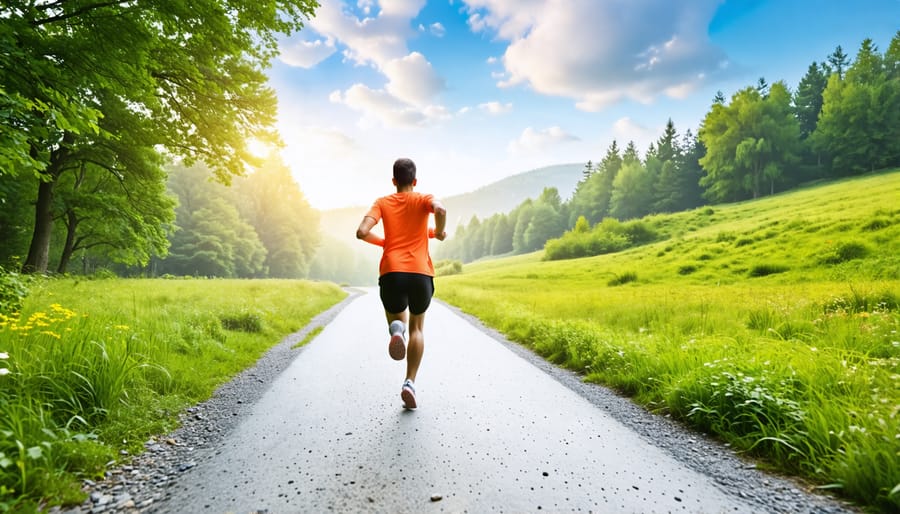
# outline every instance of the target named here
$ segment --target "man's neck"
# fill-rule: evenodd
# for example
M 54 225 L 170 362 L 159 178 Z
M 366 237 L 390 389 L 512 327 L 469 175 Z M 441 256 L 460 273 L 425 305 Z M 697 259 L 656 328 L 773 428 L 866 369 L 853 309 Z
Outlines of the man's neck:
M 398 186 L 397 189 L 397 193 L 411 192 L 413 191 L 413 187 L 412 185 L 409 185 L 405 186 Z

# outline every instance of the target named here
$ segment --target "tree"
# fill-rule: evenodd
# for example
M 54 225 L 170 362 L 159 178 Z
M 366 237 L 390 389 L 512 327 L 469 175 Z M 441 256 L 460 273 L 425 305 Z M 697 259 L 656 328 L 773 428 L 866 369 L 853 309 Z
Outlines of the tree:
M 794 111 L 799 123 L 801 139 L 805 140 L 814 132 L 822 106 L 824 89 L 827 84 L 827 78 L 825 66 L 814 62 L 809 65 L 807 72 L 801 80 L 793 97 Z
M 493 235 L 493 239 L 491 243 L 490 252 L 491 255 L 502 255 L 513 251 L 513 237 L 514 227 L 510 220 L 509 216 L 502 214 L 498 217 Z
M 627 162 L 622 168 L 615 179 L 611 201 L 610 214 L 616 218 L 623 220 L 644 216 L 649 212 L 652 199 L 652 193 L 653 189 L 650 175 L 645 167 L 639 162 Z
M 837 73 L 830 77 L 823 95 L 823 105 L 818 125 L 812 137 L 814 148 L 823 154 L 830 165 L 831 174 L 838 176 L 856 174 L 889 166 L 900 164 L 900 102 L 900 80 L 888 73 L 893 57 L 890 48 L 897 48 L 900 37 L 898 32 L 884 57 L 878 54 L 875 46 L 870 39 L 864 40 L 853 64 L 847 69 L 843 81 Z
M 768 96 L 770 87 L 764 77 L 759 77 L 756 87 L 757 92 L 764 98 Z
M 267 251 L 265 265 L 269 277 L 282 278 L 306 278 L 321 237 L 319 226 L 319 213 L 311 207 L 287 166 L 273 153 L 268 156 L 259 169 L 245 177 L 236 180 L 234 185 L 238 196 L 238 206 L 242 216 L 255 230 Z
M 158 166 L 141 173 L 125 173 L 118 177 L 104 170 L 96 170 L 92 164 L 84 163 L 80 169 L 62 175 L 56 185 L 58 211 L 65 230 L 64 240 L 56 272 L 66 273 L 72 256 L 80 250 L 95 257 L 131 266 L 146 266 L 153 256 L 165 257 L 169 245 L 167 236 L 175 219 L 175 200 L 165 192 L 165 172 Z
M 584 216 L 592 223 L 597 223 L 608 215 L 613 180 L 621 167 L 622 158 L 619 154 L 619 148 L 616 140 L 613 140 L 604 157 L 595 169 L 595 171 L 590 177 L 579 184 L 568 205 L 569 215 L 569 223 L 570 227 L 579 216 Z
M 770 192 L 774 192 L 775 185 L 782 177 L 788 166 L 797 160 L 799 137 L 799 125 L 791 110 L 790 103 L 790 94 L 783 82 L 777 82 L 770 87 L 768 98 L 763 98 L 757 89 L 750 87 L 743 89 L 734 95 L 729 105 L 714 104 L 704 120 L 700 132 L 700 138 L 708 150 L 700 162 L 707 174 L 700 182 L 707 188 L 707 196 L 714 201 L 738 200 L 741 193 L 749 193 L 754 199 L 762 194 L 764 185 L 768 183 Z
M 110 147 L 125 134 L 146 149 L 165 148 L 169 154 L 182 157 L 189 163 L 203 160 L 222 181 L 241 174 L 254 160 L 246 148 L 248 139 L 278 140 L 271 128 L 275 113 L 275 98 L 263 71 L 277 52 L 279 35 L 298 30 L 317 4 L 311 0 L 231 0 L 226 7 L 216 0 L 195 0 L 189 3 L 151 1 L 141 2 L 26 2 L 19 0 L 0 7 L 0 89 L 3 93 L 4 121 L 0 134 L 0 169 L 24 180 L 38 180 L 32 240 L 23 270 L 43 272 L 47 267 L 52 230 L 54 190 L 61 176 L 90 161 L 100 169 L 130 173 L 138 166 L 114 152 L 102 154 L 104 161 L 95 162 L 87 155 L 96 145 Z
M 835 49 L 833 53 L 828 56 L 827 60 L 832 71 L 838 75 L 838 79 L 843 79 L 843 73 L 845 69 L 850 62 L 849 57 L 845 54 L 840 45 L 838 45 Z
M 265 276 L 266 249 L 261 242 L 253 227 L 242 218 L 236 206 L 235 190 L 209 180 L 210 171 L 201 165 L 191 167 L 177 166 L 171 170 L 168 185 L 179 201 L 176 211 L 176 231 L 171 235 L 169 255 L 159 263 L 160 272 L 180 275 L 230 277 L 252 277 Z
M 560 213 L 547 203 L 538 201 L 533 205 L 531 219 L 523 234 L 524 238 L 525 251 L 533 251 L 541 249 L 549 239 L 561 236 L 566 229 L 565 222 Z
M 528 252 L 528 245 L 525 237 L 525 233 L 534 215 L 534 202 L 530 199 L 525 199 L 511 214 L 511 219 L 515 220 L 513 235 L 513 251 L 517 254 Z
M 635 143 L 633 141 L 629 141 L 628 145 L 627 145 L 622 157 L 622 164 L 623 166 L 628 164 L 639 163 L 641 162 Z

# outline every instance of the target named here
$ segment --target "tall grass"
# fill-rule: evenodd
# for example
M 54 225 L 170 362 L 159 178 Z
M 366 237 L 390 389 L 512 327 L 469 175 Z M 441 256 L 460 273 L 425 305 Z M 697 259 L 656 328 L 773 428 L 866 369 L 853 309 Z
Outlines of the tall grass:
M 771 199 L 645 219 L 670 239 L 615 254 L 575 260 L 545 262 L 540 254 L 472 264 L 464 274 L 441 279 L 440 298 L 459 306 L 552 361 L 583 373 L 586 379 L 614 387 L 654 411 L 667 413 L 730 443 L 733 448 L 759 458 L 778 470 L 798 475 L 870 507 L 888 511 L 900 510 L 900 205 L 900 173 L 895 172 L 808 189 Z
M 68 279 L 37 282 L 17 314 L 0 314 L 0 469 L 0 511 L 33 509 L 39 502 L 53 504 L 81 501 L 80 478 L 102 475 L 106 463 L 116 458 L 120 451 L 138 452 L 149 435 L 173 428 L 177 413 L 184 407 L 207 398 L 215 388 L 257 360 L 265 350 L 309 322 L 312 317 L 340 300 L 346 294 L 334 285 L 296 281 L 151 280 L 111 280 L 83 281 Z

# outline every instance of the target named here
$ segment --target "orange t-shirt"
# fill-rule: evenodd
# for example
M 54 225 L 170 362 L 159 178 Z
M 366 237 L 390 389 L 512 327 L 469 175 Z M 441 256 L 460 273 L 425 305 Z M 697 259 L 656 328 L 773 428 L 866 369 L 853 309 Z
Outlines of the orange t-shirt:
M 428 248 L 428 219 L 433 210 L 433 195 L 414 192 L 403 192 L 389 195 L 377 199 L 366 215 L 382 222 L 384 227 L 384 246 L 379 272 L 380 276 L 392 272 L 406 272 L 434 276 L 434 269 Z

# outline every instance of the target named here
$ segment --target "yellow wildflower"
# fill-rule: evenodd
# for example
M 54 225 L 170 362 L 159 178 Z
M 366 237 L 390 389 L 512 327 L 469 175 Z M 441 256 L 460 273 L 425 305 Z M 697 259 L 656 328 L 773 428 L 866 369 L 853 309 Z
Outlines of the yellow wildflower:
M 41 334 L 46 335 L 53 337 L 57 339 L 61 339 L 61 336 L 58 334 L 52 331 L 42 331 Z

